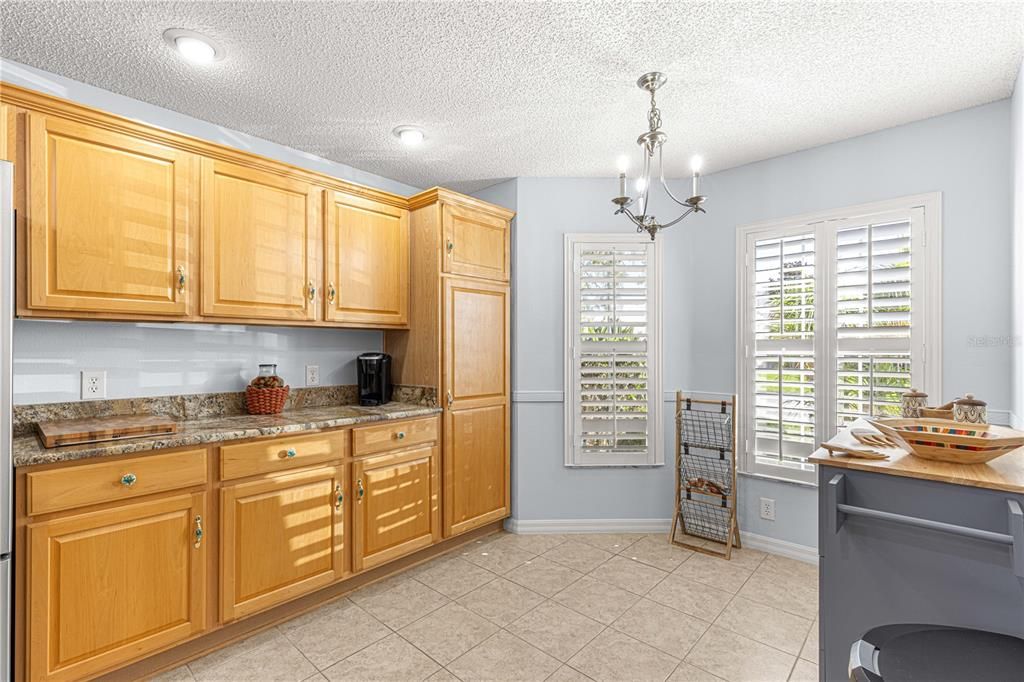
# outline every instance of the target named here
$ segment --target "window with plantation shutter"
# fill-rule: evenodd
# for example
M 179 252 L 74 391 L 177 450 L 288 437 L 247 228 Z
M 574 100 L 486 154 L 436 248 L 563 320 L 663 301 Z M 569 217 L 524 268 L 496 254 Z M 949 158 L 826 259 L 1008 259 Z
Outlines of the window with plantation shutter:
M 656 246 L 651 240 L 619 235 L 566 235 L 566 329 L 568 351 L 566 361 L 566 464 L 572 466 L 619 466 L 661 464 L 660 391 L 658 360 L 660 309 Z
M 813 468 L 806 460 L 819 444 L 856 419 L 899 416 L 901 395 L 913 386 L 941 399 L 940 304 L 941 202 L 938 194 L 919 196 L 741 228 L 738 237 L 738 272 L 737 305 L 740 340 L 737 366 L 740 443 L 746 448 L 743 463 L 745 470 L 799 480 L 813 480 Z

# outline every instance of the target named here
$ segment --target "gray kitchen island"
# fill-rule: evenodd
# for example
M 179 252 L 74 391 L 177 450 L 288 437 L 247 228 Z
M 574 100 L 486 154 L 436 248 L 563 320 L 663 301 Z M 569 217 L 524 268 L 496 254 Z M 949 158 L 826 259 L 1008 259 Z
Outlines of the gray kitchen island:
M 820 679 L 830 682 L 849 679 L 851 646 L 878 626 L 916 624 L 961 627 L 1024 637 L 1024 460 L 1024 447 L 984 465 L 962 465 L 926 460 L 908 454 L 881 461 L 830 455 L 821 449 L 810 458 L 818 467 L 819 500 Z

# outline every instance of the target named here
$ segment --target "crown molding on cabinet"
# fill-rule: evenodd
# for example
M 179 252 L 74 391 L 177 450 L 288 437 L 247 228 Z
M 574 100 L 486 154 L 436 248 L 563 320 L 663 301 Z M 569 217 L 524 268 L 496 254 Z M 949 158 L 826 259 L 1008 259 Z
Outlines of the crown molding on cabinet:
M 128 133 L 140 138 L 211 158 L 224 161 L 262 171 L 303 180 L 320 187 L 339 191 L 405 209 L 409 208 L 409 200 L 402 196 L 354 183 L 216 143 L 150 124 L 136 121 L 87 106 L 4 82 L 0 95 L 0 103 L 61 117 L 116 132 Z M 482 210 L 487 210 L 488 205 L 481 202 Z
M 504 220 L 509 221 L 515 216 L 515 212 L 475 198 L 464 195 L 439 187 L 434 187 L 408 198 L 408 209 L 415 210 L 436 203 L 448 204 L 457 206 L 491 215 Z

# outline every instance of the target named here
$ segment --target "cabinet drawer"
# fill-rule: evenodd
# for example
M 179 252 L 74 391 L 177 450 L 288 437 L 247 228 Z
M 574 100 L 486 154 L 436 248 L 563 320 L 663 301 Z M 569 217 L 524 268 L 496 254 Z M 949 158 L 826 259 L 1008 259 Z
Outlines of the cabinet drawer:
M 48 513 L 99 503 L 126 500 L 149 494 L 205 484 L 207 480 L 207 461 L 205 448 L 164 454 L 152 454 L 135 458 L 78 465 L 27 474 L 27 498 L 29 515 Z
M 263 473 L 285 470 L 334 460 L 345 457 L 348 452 L 348 431 L 334 431 L 294 437 L 276 438 L 241 444 L 220 447 L 220 472 L 221 480 L 225 480 Z
M 412 446 L 419 444 L 435 442 L 438 438 L 438 421 L 436 417 L 383 424 L 353 429 L 353 454 L 357 456 Z

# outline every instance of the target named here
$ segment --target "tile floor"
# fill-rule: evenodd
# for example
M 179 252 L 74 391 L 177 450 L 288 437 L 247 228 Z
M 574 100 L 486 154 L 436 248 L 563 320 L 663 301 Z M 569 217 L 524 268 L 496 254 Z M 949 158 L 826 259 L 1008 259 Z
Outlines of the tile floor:
M 752 550 L 737 551 L 729 562 L 672 546 L 662 536 L 636 534 L 538 535 L 499 534 L 471 544 L 401 574 L 369 586 L 307 614 L 162 675 L 158 680 L 286 681 L 321 680 L 547 680 L 794 681 L 817 680 L 817 577 L 813 566 Z

